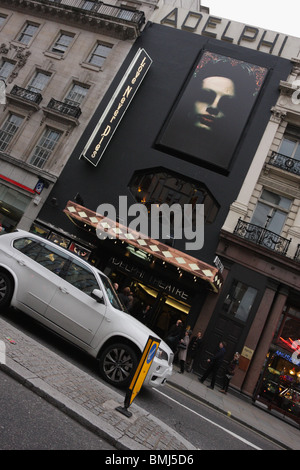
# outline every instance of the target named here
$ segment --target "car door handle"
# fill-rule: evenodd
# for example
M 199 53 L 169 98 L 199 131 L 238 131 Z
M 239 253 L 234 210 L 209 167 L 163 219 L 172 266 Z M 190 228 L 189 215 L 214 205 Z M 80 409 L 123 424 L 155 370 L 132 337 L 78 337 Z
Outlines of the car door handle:
M 19 259 L 17 260 L 18 264 L 20 264 L 22 266 L 26 266 L 26 264 L 24 260 Z
M 59 288 L 62 293 L 68 294 L 69 293 L 67 289 L 65 287 L 61 287 L 61 285 Z

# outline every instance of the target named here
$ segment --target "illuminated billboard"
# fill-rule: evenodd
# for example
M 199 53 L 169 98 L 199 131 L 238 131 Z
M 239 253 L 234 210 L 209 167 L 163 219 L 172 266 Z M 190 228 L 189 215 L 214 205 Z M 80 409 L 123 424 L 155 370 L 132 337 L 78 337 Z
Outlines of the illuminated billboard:
M 263 67 L 212 52 L 205 51 L 194 68 L 180 97 L 169 116 L 157 143 L 167 152 L 183 158 L 189 157 L 195 162 L 205 166 L 211 166 L 224 171 L 228 171 L 236 148 L 267 75 L 268 69 Z

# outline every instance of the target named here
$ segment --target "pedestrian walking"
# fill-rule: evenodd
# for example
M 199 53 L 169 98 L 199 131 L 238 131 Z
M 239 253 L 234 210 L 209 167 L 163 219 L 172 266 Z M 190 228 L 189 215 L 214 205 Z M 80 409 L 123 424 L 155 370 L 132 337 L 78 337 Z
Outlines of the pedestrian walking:
M 203 383 L 210 374 L 211 376 L 211 385 L 207 388 L 214 389 L 215 382 L 217 373 L 220 366 L 223 360 L 226 351 L 225 347 L 226 345 L 222 340 L 219 344 L 218 350 L 216 354 L 214 355 L 212 359 L 208 359 L 207 361 L 209 364 L 207 369 L 201 379 L 199 377 L 199 382 Z
M 236 352 L 231 362 L 229 363 L 225 373 L 223 383 L 223 388 L 219 391 L 222 393 L 227 394 L 228 389 L 230 381 L 234 375 L 235 374 L 235 370 L 238 366 L 239 362 L 239 358 L 240 356 L 238 352 Z

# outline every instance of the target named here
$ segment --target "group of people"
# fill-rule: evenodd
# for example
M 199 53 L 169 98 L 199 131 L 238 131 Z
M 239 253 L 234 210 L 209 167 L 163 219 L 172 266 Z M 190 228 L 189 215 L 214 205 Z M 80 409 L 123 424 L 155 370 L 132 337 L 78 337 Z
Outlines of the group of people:
M 149 305 L 144 306 L 140 303 L 138 299 L 134 297 L 134 295 L 129 286 L 124 288 L 121 292 L 118 291 L 119 287 L 118 283 L 114 283 L 113 285 L 123 306 L 125 307 L 126 311 L 143 323 L 147 324 L 149 319 L 152 312 L 151 306 Z
M 185 367 L 191 373 L 193 363 L 195 358 L 197 354 L 200 350 L 202 345 L 202 333 L 198 331 L 198 334 L 192 337 L 192 331 L 189 329 L 183 330 L 183 324 L 181 320 L 177 320 L 177 322 L 171 327 L 166 336 L 165 341 L 170 347 L 178 358 L 180 366 L 180 373 L 184 373 Z
M 195 359 L 200 352 L 202 347 L 202 333 L 199 331 L 196 335 L 192 336 L 192 331 L 189 329 L 184 330 L 183 325 L 181 320 L 178 320 L 175 325 L 172 326 L 165 339 L 166 343 L 170 346 L 174 353 L 178 358 L 180 369 L 179 373 L 184 373 L 185 369 L 189 372 L 192 372 L 193 363 Z M 214 389 L 216 379 L 218 371 L 223 361 L 226 351 L 226 343 L 223 341 L 219 341 L 218 350 L 212 358 L 207 359 L 207 363 L 208 365 L 203 375 L 198 380 L 202 383 L 211 376 L 211 382 L 209 388 Z M 228 390 L 230 381 L 234 375 L 239 363 L 239 353 L 236 352 L 226 368 L 223 380 L 223 386 L 220 392 L 226 394 Z

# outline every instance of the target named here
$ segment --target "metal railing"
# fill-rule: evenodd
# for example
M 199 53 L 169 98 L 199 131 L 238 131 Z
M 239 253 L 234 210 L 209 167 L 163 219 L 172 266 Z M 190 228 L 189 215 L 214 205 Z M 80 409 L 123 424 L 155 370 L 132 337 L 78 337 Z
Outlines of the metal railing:
M 113 6 L 115 5 L 106 4 L 98 0 L 93 1 L 77 0 L 34 0 L 34 3 L 39 3 L 52 6 L 56 4 L 61 7 L 69 8 L 86 12 L 88 14 L 94 15 L 105 18 L 110 19 L 114 18 L 126 22 L 131 22 L 141 26 L 145 21 L 145 16 L 143 11 L 130 10 L 122 7 Z
M 38 105 L 42 100 L 43 96 L 39 93 L 22 88 L 16 85 L 15 84 L 10 92 L 11 95 L 19 97 L 23 99 L 34 103 Z
M 300 176 L 300 161 L 279 153 L 273 151 L 271 155 L 270 159 L 268 163 L 271 165 L 287 171 L 289 172 Z
M 56 100 L 52 97 L 47 106 L 47 108 L 72 117 L 74 118 L 78 118 L 81 114 L 81 110 L 79 106 L 75 106 Z
M 300 262 L 300 244 L 298 244 L 297 247 L 296 252 L 294 256 L 294 260 Z
M 281 254 L 286 255 L 291 241 L 291 239 L 287 239 L 269 230 L 264 227 L 249 223 L 239 219 L 233 233 L 244 239 L 261 246 Z

